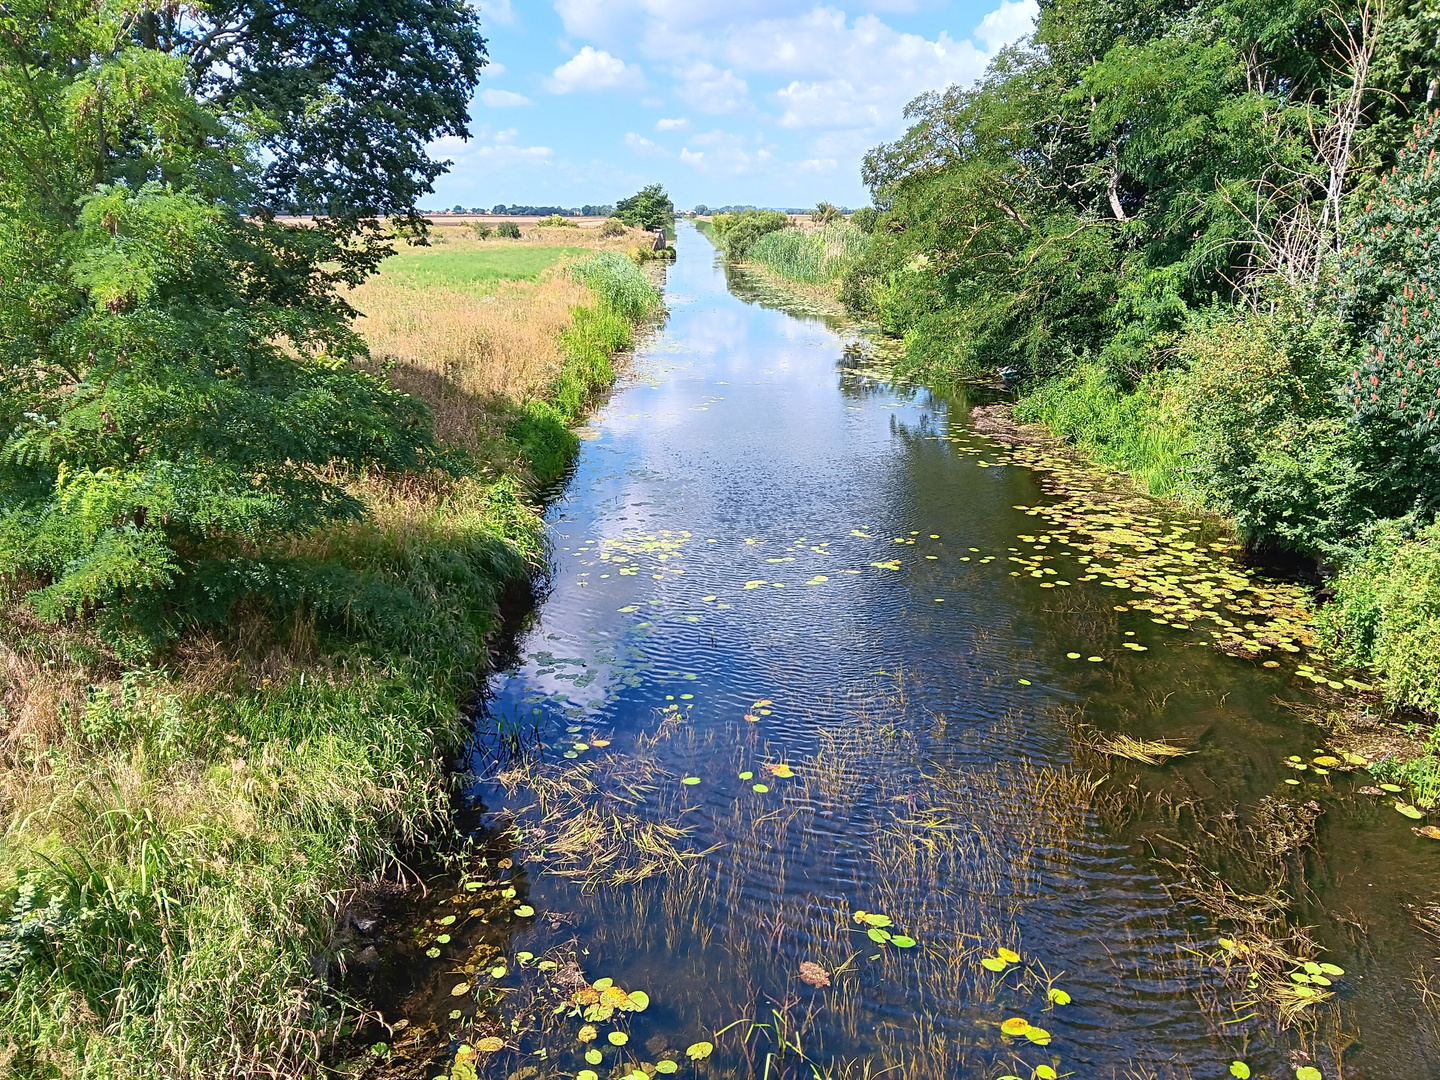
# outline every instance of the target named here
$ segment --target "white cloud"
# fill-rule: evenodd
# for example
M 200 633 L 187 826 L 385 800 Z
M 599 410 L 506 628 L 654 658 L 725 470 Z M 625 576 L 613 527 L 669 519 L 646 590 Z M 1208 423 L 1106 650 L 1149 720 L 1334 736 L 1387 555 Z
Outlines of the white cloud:
M 987 52 L 993 53 L 1031 33 L 1039 13 L 1037 0 L 1002 0 L 999 8 L 986 14 L 972 36 L 984 44 Z
M 473 139 L 467 141 L 454 136 L 446 136 L 428 145 L 427 150 L 432 158 L 453 160 L 452 171 L 459 173 L 465 170 L 482 166 L 489 168 L 529 165 L 548 165 L 553 152 L 551 148 L 542 146 L 523 146 L 518 144 L 518 129 L 511 127 L 492 134 L 488 128 L 482 128 Z
M 643 156 L 666 158 L 672 156 L 669 151 L 650 140 L 633 132 L 628 132 L 624 138 L 624 144 L 634 152 Z
M 655 125 L 657 131 L 676 131 L 688 129 L 690 125 L 688 119 L 682 118 L 660 118 Z
M 488 62 L 484 69 L 484 74 L 487 78 L 496 79 L 503 75 L 508 70 L 504 64 L 496 62 Z
M 644 78 L 639 68 L 626 63 L 608 52 L 586 45 L 567 62 L 557 67 L 546 83 L 547 89 L 556 94 L 613 90 L 640 89 L 644 84 Z
M 516 22 L 516 17 L 512 7 L 511 0 L 485 0 L 477 5 L 482 15 L 482 23 L 487 20 L 500 25 L 510 26 Z
M 531 100 L 523 95 L 518 93 L 501 89 L 490 88 L 483 91 L 480 96 L 484 104 L 491 108 L 501 108 L 523 106 L 532 104 Z
M 764 170 L 774 163 L 774 155 L 758 136 L 753 138 L 717 130 L 698 134 L 690 140 L 692 146 L 702 146 L 704 150 L 695 150 L 688 146 L 681 150 L 680 161 L 708 175 L 732 176 Z
M 714 115 L 748 111 L 751 107 L 748 84 L 729 70 L 721 70 L 706 60 L 691 65 L 679 73 L 680 82 L 676 89 L 677 96 L 701 111 Z

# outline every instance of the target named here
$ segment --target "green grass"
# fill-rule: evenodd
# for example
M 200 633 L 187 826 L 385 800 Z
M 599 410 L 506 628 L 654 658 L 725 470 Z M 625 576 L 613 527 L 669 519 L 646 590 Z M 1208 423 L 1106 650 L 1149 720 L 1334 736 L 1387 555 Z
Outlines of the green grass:
M 749 247 L 747 258 L 761 263 L 783 278 L 803 284 L 823 285 L 838 280 L 863 253 L 869 237 L 847 221 L 840 221 L 815 231 L 787 228 L 764 234 Z
M 442 246 L 406 249 L 382 263 L 381 275 L 398 283 L 413 288 L 436 287 L 485 290 L 507 281 L 531 281 L 566 257 L 581 253 L 588 249 L 568 246 L 534 246 L 491 241 L 491 246 L 453 250 Z
M 578 443 L 571 429 L 614 377 L 610 354 L 630 346 L 632 319 L 658 310 L 660 295 L 631 261 L 603 253 L 576 268 L 597 299 L 573 310 L 561 371 L 542 399 L 520 404 L 509 432 L 520 468 L 496 477 L 414 477 L 413 489 L 369 480 L 370 517 L 308 539 L 296 556 L 308 569 L 308 597 L 283 615 L 262 605 L 216 638 L 187 641 L 175 658 L 184 670 L 140 669 L 116 678 L 82 624 L 36 629 L 19 609 L 0 607 L 0 657 L 13 679 L 30 664 L 29 705 L 50 702 L 49 741 L 0 740 L 6 830 L 0 837 L 0 1076 L 32 1080 L 210 1080 L 221 1076 L 281 1080 L 327 1074 L 360 1012 L 340 977 L 362 944 L 343 935 L 346 908 L 371 881 L 402 873 L 416 846 L 443 843 L 451 834 L 451 760 L 467 734 L 459 707 L 485 670 L 501 592 L 540 564 L 545 534 L 533 484 L 562 474 Z M 567 249 L 515 249 L 477 254 L 515 270 L 514 256 Z M 419 255 L 453 267 L 469 252 Z M 327 605 L 327 581 L 344 604 Z
M 1185 432 L 1160 384 L 1146 383 L 1132 393 L 1122 393 L 1108 383 L 1099 368 L 1083 368 L 1074 376 L 1046 381 L 1022 396 L 1016 404 L 1015 417 L 1024 422 L 1041 423 L 1098 462 L 1131 475 L 1151 495 L 1175 494 L 1182 486 L 1187 442 Z

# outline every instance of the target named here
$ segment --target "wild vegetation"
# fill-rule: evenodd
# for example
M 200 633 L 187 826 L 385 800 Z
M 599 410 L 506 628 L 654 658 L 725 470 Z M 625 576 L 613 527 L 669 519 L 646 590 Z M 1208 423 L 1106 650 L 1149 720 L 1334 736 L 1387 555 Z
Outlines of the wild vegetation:
M 811 215 L 807 226 L 782 212 L 749 210 L 714 215 L 707 230 L 712 240 L 731 258 L 751 260 L 787 281 L 810 286 L 829 286 L 839 281 L 852 267 L 866 248 L 866 235 L 862 230 L 845 219 L 837 207 L 822 202 Z
M 501 593 L 524 580 L 544 554 L 533 484 L 560 471 L 574 439 L 568 428 L 610 378 L 609 353 L 628 344 L 632 318 L 653 312 L 657 296 L 633 262 L 567 274 L 512 248 L 480 268 L 443 246 L 366 286 L 397 240 L 427 235 L 413 205 L 441 170 L 424 144 L 466 130 L 465 108 L 486 55 L 473 8 L 450 0 L 385 0 L 358 26 L 349 10 L 321 2 L 286 20 L 256 18 L 244 7 L 123 9 L 80 2 L 0 7 L 0 402 L 5 420 L 0 466 L 0 673 L 0 809 L 0 1072 L 27 1077 L 284 1076 L 313 1070 L 357 1008 L 337 987 L 348 958 L 338 936 L 350 904 L 383 875 L 402 872 L 408 847 L 447 828 L 450 788 L 446 758 L 465 734 L 460 704 L 485 666 Z M 441 280 L 473 300 L 554 290 L 531 356 L 494 354 L 473 337 L 453 354 L 396 356 L 356 310 L 388 289 L 414 293 Z
M 1435 99 L 1440 82 L 1440 46 L 1425 2 L 1357 0 L 1330 5 L 1214 0 L 1100 6 L 1062 0 L 1043 6 L 1033 37 L 1001 52 L 977 86 L 925 93 L 909 105 L 910 130 L 867 155 L 863 172 L 877 205 L 855 224 L 871 236 L 841 289 L 848 306 L 904 340 L 914 369 L 953 376 L 1003 376 L 1021 389 L 1019 418 L 1042 421 L 1105 463 L 1133 473 L 1152 492 L 1180 495 L 1230 516 L 1252 543 L 1284 547 L 1342 570 L 1338 612 L 1329 621 L 1336 646 L 1381 667 L 1393 701 L 1433 709 L 1438 690 L 1421 644 L 1440 631 L 1440 593 L 1417 569 L 1432 556 L 1440 477 L 1435 409 L 1440 397 L 1430 244 L 1440 237 Z

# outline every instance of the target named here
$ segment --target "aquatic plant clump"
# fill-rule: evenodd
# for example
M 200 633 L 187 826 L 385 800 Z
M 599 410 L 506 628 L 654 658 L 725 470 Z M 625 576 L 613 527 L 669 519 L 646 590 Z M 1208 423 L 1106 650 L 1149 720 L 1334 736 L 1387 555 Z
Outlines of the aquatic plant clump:
M 602 252 L 574 264 L 568 271 L 571 277 L 589 287 L 608 308 L 634 322 L 653 317 L 660 307 L 660 293 L 633 260 L 617 252 Z

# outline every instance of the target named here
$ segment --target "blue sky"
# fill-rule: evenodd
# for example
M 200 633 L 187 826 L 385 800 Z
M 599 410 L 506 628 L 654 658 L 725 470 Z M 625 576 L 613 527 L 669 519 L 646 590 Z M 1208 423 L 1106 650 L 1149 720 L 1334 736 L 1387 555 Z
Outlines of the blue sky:
M 903 131 L 903 105 L 923 90 L 973 82 L 996 50 L 1031 31 L 1036 0 L 859 0 L 844 7 L 798 0 L 479 0 L 491 60 L 472 107 L 471 139 L 441 139 L 431 153 L 454 161 L 425 207 L 610 203 L 651 182 L 663 182 L 680 208 L 733 203 L 801 207 L 825 200 L 854 207 L 870 201 L 858 173 L 866 149 Z

